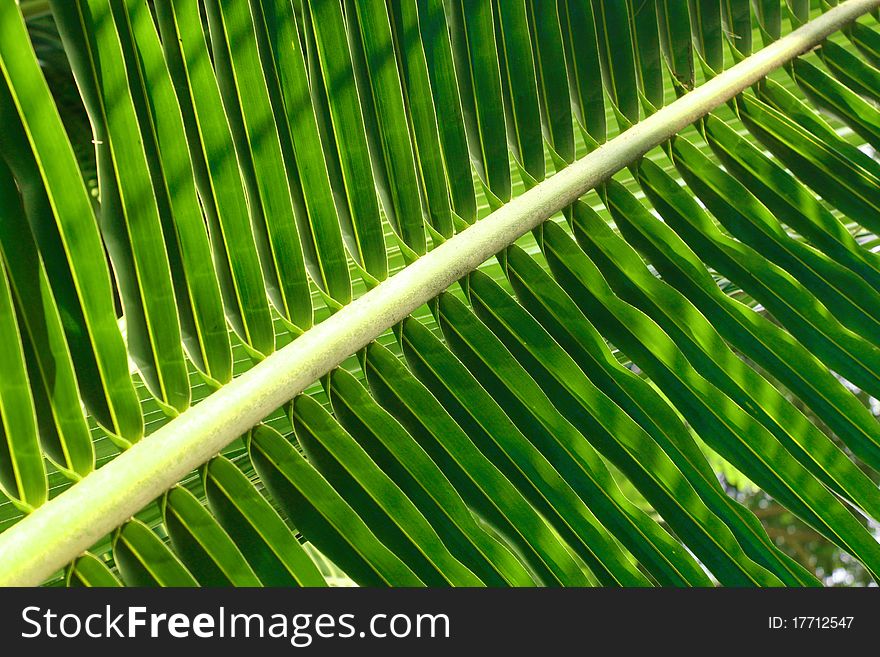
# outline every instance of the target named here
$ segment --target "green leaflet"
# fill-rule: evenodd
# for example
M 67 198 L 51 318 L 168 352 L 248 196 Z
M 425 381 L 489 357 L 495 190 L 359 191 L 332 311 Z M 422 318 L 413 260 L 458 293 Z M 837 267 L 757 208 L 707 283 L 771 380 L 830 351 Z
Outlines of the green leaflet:
M 391 25 L 384 0 L 344 0 L 345 15 L 356 80 L 367 127 L 367 140 L 370 145 L 376 179 L 385 215 L 405 244 L 416 256 L 425 254 L 427 248 L 414 157 L 396 58 L 388 55 L 393 51 Z
M 528 0 L 529 26 L 531 32 L 535 62 L 535 75 L 538 81 L 541 116 L 544 135 L 557 169 L 562 168 L 574 160 L 575 148 L 571 106 L 565 60 L 565 55 L 558 3 L 544 3 L 539 0 Z
M 849 52 L 839 45 L 831 41 L 826 41 L 818 51 L 819 56 L 835 77 L 855 92 L 872 99 L 876 102 L 880 102 L 880 71 L 876 68 L 880 61 L 874 60 L 872 65 Z M 854 25 L 853 35 L 858 33 Z
M 65 581 L 67 586 L 98 587 L 104 588 L 111 587 L 121 587 L 122 584 L 108 566 L 92 553 L 86 552 L 71 563 L 67 570 Z
M 532 317 L 486 275 L 478 271 L 469 276 L 469 296 L 477 314 L 500 339 L 553 402 L 556 407 L 600 452 L 620 469 L 719 580 L 730 585 L 781 585 L 780 581 L 749 560 L 728 529 L 703 503 L 677 467 L 650 436 L 587 378 L 574 361 Z
M 263 424 L 252 431 L 249 446 L 251 458 L 261 478 L 272 494 L 295 524 L 309 536 L 310 542 L 345 571 L 347 575 L 363 586 L 424 586 L 422 582 L 410 568 L 378 540 L 364 521 L 327 481 L 303 456 L 278 433 Z M 309 429 L 293 413 L 298 433 Z M 325 422 L 333 419 L 325 413 Z
M 181 111 L 195 174 L 195 181 L 208 224 L 214 261 L 220 282 L 225 311 L 230 324 L 254 356 L 261 357 L 274 351 L 274 331 L 256 245 L 251 227 L 248 205 L 237 157 L 228 157 L 234 150 L 232 134 L 225 114 L 202 28 L 198 6 L 194 0 L 175 0 L 155 5 L 164 52 Z
M 663 389 L 706 442 L 784 504 L 864 562 L 869 570 L 876 568 L 880 548 L 861 523 L 820 483 L 792 458 L 779 467 L 777 457 L 782 448 L 771 434 L 729 399 L 695 372 L 684 356 L 664 333 L 641 313 L 615 297 L 596 267 L 563 231 L 552 222 L 545 224 L 544 243 L 548 260 L 555 277 L 585 313 L 593 317 L 610 340 L 621 348 Z M 774 454 L 774 461 L 768 461 L 768 454 Z
M 754 0 L 754 8 L 759 28 L 761 32 L 762 40 L 765 46 L 769 45 L 773 41 L 779 39 L 781 35 L 781 20 L 782 14 L 780 4 L 781 0 Z
M 625 130 L 631 124 L 639 121 L 639 93 L 636 74 L 636 57 L 626 3 L 619 0 L 591 0 L 594 14 L 605 88 L 616 110 L 616 114 L 621 130 Z
M 444 474 L 424 450 L 397 422 L 389 413 L 377 405 L 359 383 L 344 370 L 336 370 L 330 377 L 329 395 L 337 417 L 381 469 L 393 480 L 429 521 L 457 559 L 489 585 L 507 585 L 528 586 L 535 584 L 520 562 L 514 558 L 507 548 L 480 528 L 458 494 Z
M 238 548 L 261 583 L 266 586 L 324 586 L 324 580 L 290 529 L 270 504 L 254 487 L 245 475 L 230 461 L 221 455 L 208 462 L 202 472 L 208 505 L 217 520 Z M 250 577 L 239 565 L 238 570 L 243 577 Z
M 843 326 L 814 296 L 787 273 L 771 263 L 753 249 L 722 234 L 706 213 L 696 213 L 683 218 L 684 222 L 672 224 L 673 228 L 702 259 L 728 278 L 738 283 L 744 290 L 765 307 L 791 332 L 832 369 L 867 390 L 880 391 L 880 350 Z M 693 161 L 696 151 L 685 142 L 676 140 L 672 157 L 683 176 L 716 215 L 735 212 L 729 199 L 717 194 L 707 185 L 700 182 L 681 155 L 684 150 Z
M 461 184 L 461 180 L 453 180 L 451 175 L 447 178 L 440 132 L 424 45 L 419 37 L 419 3 L 414 0 L 404 0 L 400 2 L 388 3 L 395 42 L 395 50 L 400 53 L 402 80 L 407 112 L 411 128 L 413 146 L 417 163 L 424 211 L 433 229 L 445 238 L 451 237 L 454 231 L 450 193 L 450 186 Z M 463 193 L 456 192 L 452 198 L 457 199 Z M 467 183 L 473 191 L 472 178 Z
M 596 32 L 591 3 L 580 0 L 563 0 L 558 3 L 570 92 L 576 120 L 586 142 L 603 143 L 606 137 L 606 130 L 604 100 L 602 85 L 594 83 L 601 78 L 601 67 Z
M 845 31 L 847 35 L 853 44 L 875 67 L 880 65 L 880 32 L 856 21 Z
M 88 107 L 98 146 L 98 175 L 100 201 L 99 220 L 107 249 L 113 262 L 124 311 L 128 350 L 148 387 L 166 413 L 173 417 L 188 407 L 190 399 L 188 374 L 181 342 L 180 324 L 158 201 L 151 176 L 144 138 L 144 127 L 139 123 L 119 35 L 109 4 L 94 0 L 53 5 L 68 51 L 80 49 L 79 59 L 72 67 L 79 84 L 93 92 L 94 100 Z
M 816 585 L 816 580 L 801 566 L 786 556 L 770 541 L 757 518 L 726 495 L 703 454 L 673 409 L 650 384 L 619 363 L 604 340 L 574 302 L 539 264 L 516 246 L 507 250 L 507 275 L 520 303 L 533 315 L 597 386 L 654 438 L 696 489 L 702 499 L 731 529 L 749 556 L 771 570 L 787 584 L 801 584 Z
M 145 142 L 145 149 L 165 235 L 184 345 L 191 360 L 213 386 L 222 385 L 232 379 L 232 355 L 217 275 L 211 263 L 211 249 L 193 178 L 193 168 L 186 142 L 182 117 L 160 42 L 148 5 L 142 0 L 126 0 L 124 13 L 121 9 L 116 17 L 120 40 L 126 60 L 137 116 Z
M 661 60 L 661 53 L 659 27 L 657 9 L 657 3 L 643 0 L 627 0 L 632 26 L 632 36 L 635 46 L 635 50 L 638 63 L 637 70 L 640 90 L 645 100 L 654 108 L 660 108 L 664 103 L 663 66 Z
M 452 552 L 453 534 L 442 533 L 447 542 L 441 538 L 423 510 L 416 505 L 412 487 L 404 483 L 391 462 L 394 456 L 384 458 L 376 450 L 376 438 L 369 418 L 358 425 L 353 417 L 355 407 L 364 414 L 374 414 L 373 423 L 380 417 L 365 390 L 350 390 L 361 385 L 353 380 L 341 380 L 336 369 L 331 376 L 330 393 L 336 415 L 346 421 L 347 431 L 318 402 L 307 396 L 301 396 L 294 402 L 292 418 L 300 443 L 314 466 L 365 521 L 380 540 L 405 563 L 429 586 L 482 586 L 483 582 L 467 561 L 456 557 Z M 388 440 L 401 440 L 406 433 L 399 429 L 388 431 Z M 352 394 L 360 398 L 355 401 L 351 399 Z M 393 424 L 383 422 L 386 429 Z
M 723 36 L 721 16 L 721 3 L 711 0 L 689 0 L 691 27 L 694 40 L 694 45 L 699 55 L 712 72 L 720 72 L 724 66 Z
M 497 44 L 495 39 L 492 0 L 452 0 L 444 6 L 448 8 L 454 66 L 461 96 L 464 123 L 472 162 L 482 182 L 491 206 L 498 207 L 511 199 L 511 184 L 507 145 Z
M 801 398 L 857 453 L 870 455 L 879 433 L 876 421 L 863 405 L 849 393 L 809 350 L 770 320 L 724 294 L 706 268 L 686 244 L 666 223 L 654 220 L 634 222 L 628 219 L 649 216 L 631 203 L 628 211 L 615 214 L 618 227 L 632 245 L 646 255 L 666 280 L 684 294 L 732 345 L 759 364 Z M 683 191 L 674 180 L 644 162 L 639 171 L 639 180 L 660 214 L 671 223 L 684 220 L 678 216 L 698 216 L 701 211 L 695 200 Z M 610 199 L 619 205 L 631 199 L 629 194 L 616 193 L 620 187 L 608 186 Z
M 500 472 L 495 464 L 484 456 L 438 401 L 389 350 L 376 343 L 367 346 L 364 367 L 372 396 L 397 419 L 433 460 L 468 505 L 517 549 L 518 555 L 539 575 L 544 585 L 588 585 L 589 581 L 582 573 L 561 542 L 515 486 Z
M 264 290 L 276 312 L 283 316 L 285 312 L 283 293 L 281 289 L 261 197 L 261 186 L 258 181 L 241 103 L 238 96 L 238 87 L 229 49 L 226 43 L 223 19 L 216 5 L 190 0 L 183 0 L 193 6 L 184 8 L 191 22 L 189 29 L 194 33 L 202 35 L 206 42 L 218 91 L 225 121 L 228 126 L 233 149 L 238 167 L 236 172 L 246 196 L 251 233 L 258 251 Z M 239 58 L 253 59 L 254 48 Z M 280 147 L 280 143 L 263 148 L 270 152 Z M 256 80 L 250 80 L 258 84 L 263 71 L 256 71 Z M 284 328 L 297 331 L 288 320 Z M 261 360 L 260 354 L 251 354 L 252 359 Z M 266 114 L 265 98 L 260 112 Z M 269 129 L 269 140 L 273 141 L 271 125 Z M 284 194 L 276 194 L 283 204 Z M 284 226 L 290 230 L 290 223 Z
M 679 0 L 658 0 L 658 12 L 660 36 L 660 41 L 667 66 L 671 74 L 677 93 L 684 93 L 693 88 L 695 79 L 695 75 L 691 31 L 691 20 L 688 8 L 688 4 Z
M 259 586 L 260 581 L 231 539 L 193 494 L 179 486 L 166 493 L 162 503 L 163 521 L 177 555 L 202 586 Z
M 438 112 L 438 127 L 444 162 L 453 209 L 458 217 L 470 224 L 476 220 L 476 200 L 461 99 L 453 59 L 453 52 L 442 0 L 423 0 L 417 3 L 420 41 L 424 50 L 434 104 Z M 439 115 L 441 108 L 444 116 Z
M 684 296 L 652 275 L 642 264 L 636 253 L 606 227 L 603 231 L 598 219 L 583 216 L 575 220 L 575 234 L 580 244 L 601 270 L 618 295 L 650 316 L 673 340 L 700 374 L 766 427 L 795 459 L 819 479 L 848 499 L 855 500 L 871 515 L 880 512 L 880 495 L 870 480 L 852 464 L 833 442 L 794 407 L 780 392 L 737 357 L 714 328 Z M 645 208 L 616 183 L 609 186 L 609 205 L 618 223 L 644 224 L 654 220 Z
M 231 3 L 207 0 L 205 6 L 211 31 L 211 41 L 225 106 L 228 114 L 235 116 L 240 112 L 243 130 L 237 146 L 241 158 L 250 160 L 255 181 L 257 198 L 250 198 L 251 205 L 260 204 L 260 212 L 252 212 L 255 233 L 266 241 L 261 261 L 270 296 L 277 310 L 296 332 L 312 326 L 311 300 L 300 237 L 297 232 L 294 206 L 280 139 L 264 71 L 259 56 L 253 14 L 245 2 Z
M 875 147 L 880 147 L 880 113 L 874 105 L 863 98 L 854 91 L 865 86 L 853 80 L 845 80 L 846 84 L 842 84 L 803 59 L 798 59 L 791 64 L 794 78 L 804 92 L 817 106 L 826 110 L 833 115 L 839 117 L 867 142 Z M 873 84 L 880 84 L 880 71 L 878 71 Z M 880 102 L 880 92 L 875 98 Z
M 429 389 L 488 459 L 500 469 L 568 543 L 603 585 L 647 586 L 651 583 L 631 562 L 586 506 L 541 453 L 525 437 L 493 398 L 478 382 L 468 370 L 434 335 L 417 320 L 411 318 L 404 321 L 399 340 L 410 369 Z
M 613 533 L 639 561 L 661 584 L 704 585 L 708 583 L 705 575 L 693 559 L 658 525 L 623 496 L 600 457 L 578 431 L 555 408 L 539 386 L 516 361 L 498 339 L 460 302 L 447 292 L 439 297 L 438 321 L 452 350 L 499 403 L 536 448 L 543 454 L 607 529 Z
M 794 121 L 806 130 L 819 136 L 829 144 L 845 150 L 849 149 L 848 154 L 854 155 L 859 149 L 839 136 L 832 125 L 818 113 L 814 111 L 792 92 L 770 78 L 767 78 L 751 89 L 755 94 L 744 93 L 737 97 L 735 101 L 752 100 L 754 96 L 762 103 L 764 108 L 768 106 L 785 116 L 790 115 Z M 856 157 L 860 165 L 865 166 L 864 158 Z M 740 107 L 736 104 L 735 108 L 739 111 Z
M 5 269 L 15 308 L 41 443 L 46 455 L 68 476 L 75 479 L 92 471 L 95 459 L 94 450 L 80 401 L 71 354 L 66 342 L 61 317 L 53 296 L 45 267 L 41 260 L 11 171 L 0 158 L 0 261 L 0 267 Z M 45 203 L 45 196 L 39 193 L 39 203 Z
M 795 98 L 780 88 L 766 81 L 762 97 L 773 102 L 778 110 L 744 93 L 737 100 L 740 117 L 753 135 L 807 185 L 846 214 L 869 229 L 876 229 L 880 224 L 880 165 L 857 148 L 843 141 L 817 116 Z
M 536 76 L 539 64 L 534 61 L 538 51 L 532 48 L 529 22 L 530 0 L 510 0 L 504 1 L 492 0 L 495 17 L 495 29 L 509 145 L 526 184 L 530 187 L 545 177 L 545 168 L 541 122 L 542 114 L 539 105 L 539 91 L 537 86 L 531 82 Z
M 358 96 L 340 3 L 335 0 L 302 0 L 305 39 L 308 46 L 308 57 L 313 103 L 318 109 L 318 121 L 343 236 L 352 256 L 372 279 L 381 281 L 387 277 L 387 259 L 377 197 L 364 125 L 364 118 Z
M 752 26 L 750 0 L 721 0 L 722 18 L 722 23 L 728 43 L 736 61 L 752 53 Z
M 291 180 L 290 185 L 306 264 L 313 280 L 337 302 L 344 305 L 351 300 L 351 285 L 345 252 L 314 109 L 304 104 L 310 93 L 304 53 L 299 40 L 291 0 L 272 0 L 268 3 L 251 3 L 259 41 L 265 46 L 261 52 L 261 62 L 265 71 L 282 146 Z
M 59 311 L 66 320 L 64 327 L 83 399 L 97 420 L 124 444 L 136 441 L 143 435 L 143 422 L 137 397 L 128 370 L 128 360 L 116 320 L 109 272 L 105 260 L 94 256 L 104 250 L 95 222 L 84 220 L 95 216 L 70 144 L 32 49 L 28 46 L 25 27 L 13 0 L 3 0 L 0 4 L 0 69 L 4 78 L 0 90 L 0 116 L 5 127 L 0 142 L 5 157 L 24 188 L 27 217 L 39 248 Z M 36 207 L 50 207 L 51 212 L 35 214 Z
M 677 138 L 672 150 L 677 167 L 691 187 L 730 234 L 791 274 L 808 292 L 816 297 L 839 322 L 869 342 L 877 343 L 877 333 L 880 328 L 880 294 L 867 282 L 846 268 L 787 234 L 774 215 L 738 180 L 721 170 L 687 141 Z M 804 309 L 801 314 L 808 315 L 808 310 Z
M 113 536 L 113 557 L 123 581 L 127 586 L 146 587 L 196 587 L 198 583 L 187 569 L 155 533 L 140 520 L 134 519 L 122 526 Z
M 806 238 L 812 247 L 819 249 L 833 260 L 849 268 L 876 289 L 880 288 L 880 256 L 860 246 L 842 223 L 797 179 L 746 139 L 741 137 L 721 119 L 709 114 L 703 122 L 704 135 L 716 155 L 728 171 L 743 182 L 777 218 Z
M 23 348 L 5 265 L 0 261 L 0 344 L 4 345 L 0 352 L 0 371 L 4 372 L 0 380 L 0 490 L 20 509 L 28 511 L 43 504 L 48 498 L 48 484 L 37 431 L 37 421 L 29 384 Z
M 809 20 L 811 2 L 808 0 L 787 0 L 787 6 L 792 22 L 792 27 L 793 29 L 799 26 Z

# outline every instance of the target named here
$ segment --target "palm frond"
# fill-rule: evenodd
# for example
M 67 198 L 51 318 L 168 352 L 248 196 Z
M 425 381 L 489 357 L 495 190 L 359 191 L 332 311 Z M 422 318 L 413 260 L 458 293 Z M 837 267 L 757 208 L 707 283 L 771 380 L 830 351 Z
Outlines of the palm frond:
M 802 1 L 415 0 L 51 0 L 47 3 L 0 0 L 0 338 L 0 519 L 0 584 L 38 584 L 62 572 L 67 585 L 317 586 L 347 582 L 386 586 L 816 586 L 819 574 L 722 485 L 724 471 L 747 478 L 818 537 L 855 558 L 872 578 L 880 577 L 880 426 L 863 397 L 880 400 L 880 261 L 866 243 L 880 223 L 879 0 L 848 0 L 823 12 Z

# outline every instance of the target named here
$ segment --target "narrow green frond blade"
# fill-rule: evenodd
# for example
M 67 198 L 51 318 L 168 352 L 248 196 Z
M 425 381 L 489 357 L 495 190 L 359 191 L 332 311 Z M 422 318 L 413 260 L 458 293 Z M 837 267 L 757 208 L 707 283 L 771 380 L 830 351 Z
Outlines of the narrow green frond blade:
M 46 456 L 73 478 L 87 474 L 94 469 L 95 456 L 91 438 L 80 401 L 71 354 L 66 341 L 60 313 L 52 293 L 46 270 L 38 252 L 12 173 L 0 157 L 0 262 L 5 262 L 22 340 L 41 442 Z
M 429 389 L 488 459 L 496 465 L 551 524 L 604 585 L 649 586 L 650 582 L 634 565 L 582 501 L 541 453 L 525 437 L 493 398 L 479 383 L 464 365 L 418 320 L 410 318 L 404 322 L 400 337 L 404 354 L 411 370 Z
M 314 108 L 303 102 L 310 93 L 304 53 L 300 43 L 291 0 L 272 0 L 266 3 L 251 2 L 259 42 L 266 47 L 261 50 L 261 58 L 272 101 L 283 152 L 296 161 L 287 161 L 292 196 L 295 201 L 302 196 L 302 207 L 295 208 L 306 264 L 313 280 L 337 302 L 344 305 L 351 300 L 351 285 L 345 252 Z
M 767 80 L 762 98 L 773 102 L 775 108 L 746 94 L 739 97 L 738 104 L 742 120 L 754 137 L 776 156 L 803 182 L 855 221 L 872 230 L 880 229 L 880 164 L 854 146 L 841 139 L 826 123 L 788 92 Z
M 71 587 L 98 587 L 102 588 L 115 587 L 121 587 L 122 583 L 103 561 L 90 552 L 86 552 L 75 560 L 67 569 L 66 578 L 66 586 Z
M 545 168 L 538 87 L 535 81 L 537 72 L 535 60 L 539 53 L 533 50 L 529 27 L 527 0 L 493 0 L 496 41 L 505 111 L 509 146 L 519 167 L 524 168 L 523 178 L 528 187 L 545 178 Z
M 439 298 L 439 323 L 452 349 L 523 431 L 533 445 L 543 454 L 590 508 L 599 520 L 639 561 L 661 584 L 690 585 L 707 585 L 709 580 L 690 555 L 653 520 L 625 498 L 597 453 L 577 430 L 557 411 L 541 388 L 515 360 L 499 340 L 459 300 L 447 293 Z
M 468 143 L 472 160 L 488 195 L 491 206 L 497 207 L 511 199 L 511 182 L 502 95 L 501 80 L 494 26 L 492 0 L 452 0 L 443 5 L 449 10 L 448 21 L 450 27 L 453 58 L 460 92 Z
M 880 88 L 880 71 L 875 69 L 875 79 L 869 82 L 869 87 L 851 78 L 847 79 L 842 76 L 843 84 L 803 59 L 798 59 L 792 62 L 792 71 L 795 80 L 806 95 L 816 106 L 841 119 L 869 144 L 876 148 L 880 148 L 880 113 L 875 104 L 864 98 L 856 92 L 863 88 Z M 880 90 L 873 97 L 874 102 L 880 102 Z
M 780 0 L 754 0 L 754 5 L 757 21 L 761 32 L 762 40 L 765 46 L 780 38 L 781 34 L 781 11 Z
M 856 21 L 845 31 L 853 44 L 875 67 L 880 66 L 880 32 L 867 26 L 863 23 Z
M 680 0 L 658 0 L 657 10 L 659 21 L 660 41 L 667 66 L 671 74 L 677 93 L 685 93 L 693 88 L 695 80 L 695 73 L 691 32 L 691 20 L 687 3 Z
M 730 47 L 736 61 L 751 54 L 752 48 L 752 25 L 750 0 L 721 0 L 722 14 L 722 24 Z
M 551 150 L 551 155 L 558 170 L 573 161 L 575 156 L 575 147 L 571 108 L 561 21 L 558 4 L 554 2 L 546 3 L 539 0 L 528 0 L 529 22 L 532 38 L 538 84 L 542 123 L 545 139 Z
M 388 463 L 378 463 L 363 445 L 376 440 L 367 425 L 353 426 L 354 420 L 348 419 L 345 428 L 311 397 L 301 396 L 296 400 L 293 410 L 293 421 L 300 442 L 309 460 L 367 524 L 380 540 L 397 555 L 429 586 L 482 585 L 482 581 L 454 556 L 423 513 L 388 473 Z M 353 411 L 346 405 L 351 391 L 345 389 L 356 381 L 331 381 L 338 371 L 331 374 L 330 395 L 337 408 L 345 408 L 346 418 L 350 418 Z
M 811 0 L 786 0 L 792 21 L 792 30 L 809 20 L 811 5 Z
M 232 355 L 218 280 L 211 258 L 211 249 L 193 178 L 194 174 L 181 113 L 156 29 L 147 3 L 142 0 L 126 0 L 126 10 L 118 12 L 116 17 L 134 99 L 166 238 L 184 344 L 193 363 L 216 386 L 226 383 L 232 378 Z
M 763 368 L 797 395 L 859 455 L 870 454 L 880 432 L 875 418 L 824 366 L 810 351 L 775 323 L 724 293 L 706 268 L 680 237 L 665 223 L 655 219 L 631 202 L 631 195 L 622 193 L 620 186 L 610 185 L 608 198 L 614 208 L 617 225 L 629 243 L 639 250 L 662 275 L 664 279 L 685 295 L 732 345 Z M 695 200 L 669 177 L 653 173 L 644 162 L 639 173 L 640 182 L 662 217 L 674 224 L 677 215 L 698 215 L 701 211 Z
M 544 246 L 553 274 L 585 313 L 594 318 L 608 338 L 627 353 L 666 393 L 709 445 L 782 503 L 863 562 L 870 571 L 880 566 L 880 547 L 863 526 L 840 501 L 796 461 L 780 458 L 783 448 L 765 428 L 698 374 L 666 334 L 640 312 L 615 296 L 596 267 L 563 231 L 552 223 L 545 224 Z
M 0 351 L 0 456 L 0 489 L 19 508 L 29 510 L 39 506 L 48 499 L 48 482 L 37 430 L 37 422 L 19 329 L 5 264 L 0 261 L 0 344 L 4 345 Z
M 259 586 L 260 581 L 237 547 L 211 514 L 186 488 L 178 486 L 167 492 L 162 504 L 163 520 L 176 554 L 202 586 Z
M 453 58 L 452 46 L 442 0 L 422 0 L 417 2 L 420 41 L 424 50 L 437 118 L 446 174 L 448 181 L 453 208 L 456 214 L 468 224 L 472 224 L 476 219 L 477 207 L 462 104 Z
M 862 247 L 847 229 L 815 196 L 805 185 L 747 139 L 741 136 L 722 119 L 710 114 L 704 121 L 704 133 L 711 148 L 727 170 L 742 181 L 778 219 L 807 239 L 811 245 L 854 272 L 876 289 L 880 289 L 880 255 Z
M 880 491 L 845 455 L 830 439 L 815 426 L 771 384 L 736 356 L 712 325 L 684 296 L 652 275 L 635 252 L 608 230 L 602 232 L 597 221 L 575 223 L 575 236 L 620 296 L 650 316 L 670 336 L 700 374 L 766 427 L 806 469 L 843 496 L 860 504 L 872 515 L 880 511 Z M 637 200 L 616 184 L 609 186 L 609 202 L 613 215 L 623 223 L 646 223 L 653 220 L 648 212 Z
M 415 0 L 388 2 L 395 42 L 395 51 L 399 53 L 403 88 L 422 193 L 423 209 L 431 226 L 445 238 L 452 237 L 454 230 L 452 201 L 457 195 L 450 196 L 450 187 L 461 182 L 453 177 L 452 162 L 445 162 L 438 119 L 426 57 L 426 47 L 420 38 L 418 4 Z M 468 162 L 465 157 L 466 173 L 470 174 Z M 473 183 L 470 179 L 467 183 L 473 191 Z M 448 117 L 444 116 L 444 122 L 449 121 Z
M 601 79 L 602 71 L 599 55 L 599 48 L 591 3 L 580 0 L 560 0 L 559 9 L 570 91 L 576 119 L 581 130 L 588 142 L 603 143 L 606 137 L 606 124 L 603 89 L 602 84 L 595 84 Z
M 722 24 L 721 17 L 721 4 L 716 0 L 689 0 L 691 27 L 693 34 L 694 45 L 705 63 L 714 72 L 721 72 L 724 67 L 724 58 Z
M 836 372 L 874 394 L 880 394 L 880 350 L 844 326 L 839 318 L 817 300 L 816 296 L 783 270 L 770 262 L 754 249 L 723 234 L 705 213 L 687 216 L 684 223 L 673 224 L 673 228 L 705 262 L 736 283 L 775 316 L 777 320 Z M 685 140 L 678 138 L 673 147 L 673 158 L 678 169 L 690 186 L 723 224 L 726 217 L 735 213 L 738 199 L 721 195 L 695 175 L 690 163 L 703 156 Z M 712 165 L 708 170 L 714 174 L 724 174 Z M 739 185 L 731 176 L 724 180 Z M 770 248 L 771 242 L 762 248 Z
M 582 573 L 561 542 L 523 496 L 489 459 L 485 457 L 435 398 L 388 349 L 375 342 L 368 346 L 364 366 L 372 394 L 397 419 L 438 465 L 467 505 L 493 526 L 517 551 L 540 577 L 545 585 L 588 585 L 589 581 Z
M 621 131 L 639 120 L 639 90 L 637 82 L 635 50 L 627 8 L 627 3 L 620 0 L 591 0 L 594 14 L 605 88 L 616 110 Z
M 202 473 L 208 504 L 212 512 L 241 552 L 264 586 L 325 586 L 324 579 L 291 530 L 271 505 L 254 487 L 247 477 L 230 461 L 221 455 L 208 462 Z
M 234 147 L 229 125 L 224 112 L 217 81 L 211 64 L 198 7 L 192 0 L 177 0 L 155 5 L 164 53 L 180 107 L 195 175 L 195 182 L 207 221 L 215 266 L 219 278 L 226 315 L 231 325 L 253 355 L 264 356 L 274 351 L 274 333 L 270 311 L 237 157 L 230 157 Z
M 149 527 L 139 520 L 134 519 L 122 526 L 113 537 L 113 558 L 126 586 L 141 587 L 197 587 L 198 583 L 187 569 L 166 545 Z
M 24 189 L 27 216 L 44 262 L 54 297 L 61 313 L 81 392 L 91 412 L 106 429 L 128 443 L 136 441 L 143 435 L 143 421 L 137 396 L 129 373 L 127 354 L 116 320 L 110 276 L 106 259 L 98 256 L 104 250 L 94 217 L 94 210 L 60 117 L 28 39 L 25 27 L 14 0 L 3 0 L 0 4 L 0 66 L 4 80 L 0 88 L 0 117 L 4 126 L 0 143 L 9 164 Z M 28 203 L 27 194 L 45 198 L 37 203 L 41 211 Z
M 746 557 L 727 527 L 708 509 L 687 480 L 669 457 L 651 437 L 587 378 L 577 365 L 529 313 L 520 306 L 485 274 L 478 271 L 469 276 L 469 295 L 477 315 L 499 338 L 545 392 L 559 411 L 608 459 L 620 469 L 664 519 L 676 534 L 712 572 L 722 584 L 746 586 L 753 585 L 781 585 L 780 581 Z
M 769 569 L 788 585 L 818 585 L 817 580 L 798 564 L 781 552 L 769 538 L 756 517 L 749 511 L 732 500 L 721 487 L 715 472 L 671 405 L 649 383 L 621 364 L 611 352 L 606 342 L 557 282 L 520 248 L 511 246 L 507 251 L 508 277 L 520 303 L 529 311 L 577 363 L 583 372 L 651 435 L 687 477 L 704 502 L 728 525 L 749 556 Z
M 69 51 L 80 51 L 72 67 L 80 87 L 92 89 L 94 100 L 88 107 L 98 145 L 99 221 L 106 246 L 114 266 L 124 312 L 128 351 L 149 389 L 166 413 L 173 416 L 187 408 L 190 400 L 189 380 L 181 339 L 180 324 L 160 211 L 147 156 L 144 133 L 149 127 L 139 122 L 119 33 L 109 3 L 98 0 L 77 0 L 71 3 L 55 4 L 55 15 Z
M 392 33 L 385 0 L 343 0 L 351 52 L 367 128 L 367 137 L 372 149 L 374 167 L 386 217 L 408 248 L 418 255 L 424 255 L 427 247 L 414 157 L 400 78 L 394 53 Z
M 530 586 L 534 583 L 522 564 L 513 556 L 507 548 L 479 527 L 458 493 L 438 466 L 406 430 L 383 408 L 377 404 L 351 374 L 339 368 L 330 377 L 329 395 L 337 418 L 376 464 L 391 478 L 434 528 L 453 556 L 489 586 Z
M 627 0 L 631 19 L 632 33 L 638 63 L 637 70 L 640 88 L 645 100 L 654 108 L 660 108 L 664 102 L 664 82 L 659 29 L 660 25 L 657 10 L 657 3 L 645 0 Z
M 318 118 L 323 141 L 344 239 L 351 255 L 370 276 L 381 281 L 387 277 L 387 262 L 385 242 L 380 219 L 379 207 L 365 131 L 364 117 L 356 88 L 352 61 L 346 35 L 341 6 L 339 0 L 302 0 L 306 40 L 310 44 L 309 59 L 313 104 L 324 108 Z
M 808 293 L 814 295 L 837 321 L 869 342 L 877 346 L 880 330 L 880 293 L 867 282 L 843 266 L 789 235 L 773 214 L 737 179 L 722 170 L 685 139 L 677 139 L 672 152 L 680 172 L 697 195 L 731 235 L 792 275 Z M 809 311 L 801 305 L 801 314 L 808 315 Z M 752 270 L 754 277 L 763 273 Z
M 252 213 L 255 232 L 266 240 L 261 260 L 273 303 L 281 315 L 296 330 L 307 330 L 312 324 L 311 299 L 289 180 L 268 87 L 258 51 L 254 17 L 247 2 L 231 3 L 207 0 L 205 4 L 209 25 L 215 63 L 229 64 L 217 66 L 224 103 L 228 115 L 240 116 L 243 128 L 239 148 L 249 150 L 239 155 L 251 162 L 258 198 L 250 198 L 251 204 L 260 203 L 260 212 Z
M 314 467 L 282 436 L 267 426 L 261 425 L 251 432 L 249 447 L 252 460 L 263 482 L 294 523 L 316 547 L 362 586 L 424 586 L 422 582 L 405 563 L 379 541 L 361 518 Z

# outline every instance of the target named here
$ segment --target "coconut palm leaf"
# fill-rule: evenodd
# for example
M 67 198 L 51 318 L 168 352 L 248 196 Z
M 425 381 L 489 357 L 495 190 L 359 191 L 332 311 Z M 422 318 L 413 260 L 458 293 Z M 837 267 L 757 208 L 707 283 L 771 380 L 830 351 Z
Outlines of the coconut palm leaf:
M 870 403 L 880 397 L 880 262 L 870 246 L 880 225 L 879 0 L 849 0 L 820 10 L 803 1 L 409 0 L 48 0 L 0 0 L 0 491 L 0 584 L 36 584 L 55 579 L 82 586 L 320 586 L 342 582 L 380 586 L 818 586 L 822 576 L 723 484 L 745 477 L 792 517 L 880 578 L 880 428 Z

